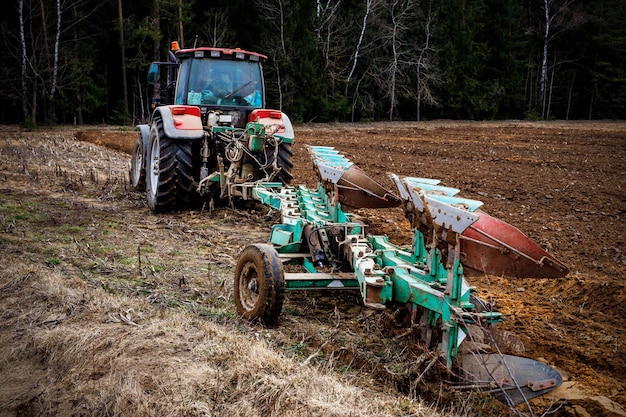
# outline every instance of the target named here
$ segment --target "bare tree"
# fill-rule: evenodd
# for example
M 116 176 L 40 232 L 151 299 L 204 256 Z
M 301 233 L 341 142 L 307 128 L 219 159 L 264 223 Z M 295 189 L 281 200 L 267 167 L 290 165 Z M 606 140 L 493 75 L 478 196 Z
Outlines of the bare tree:
M 530 30 L 542 39 L 542 49 L 539 82 L 539 94 L 541 102 L 542 118 L 548 118 L 549 114 L 548 69 L 549 55 L 551 47 L 555 40 L 572 30 L 581 25 L 586 19 L 583 14 L 575 12 L 571 7 L 576 0 L 543 0 L 542 5 L 543 19 L 539 30 Z
M 437 13 L 432 10 L 432 4 L 429 4 L 428 11 L 424 18 L 424 43 L 420 49 L 417 61 L 410 64 L 415 68 L 416 79 L 417 83 L 416 92 L 416 120 L 421 122 L 421 112 L 422 102 L 432 105 L 436 105 L 437 101 L 433 93 L 432 86 L 442 83 L 441 73 L 433 61 L 433 57 L 436 51 L 432 46 L 433 27 L 436 21 Z
M 376 8 L 378 4 L 378 0 L 366 0 L 365 5 L 365 9 L 359 34 L 358 40 L 355 45 L 354 50 L 351 61 L 352 61 L 352 65 L 346 79 L 346 96 L 348 93 L 348 88 L 351 81 L 354 75 L 360 56 L 361 49 L 363 46 L 365 36 L 367 32 L 368 24 L 368 20 L 370 16 Z
M 275 87 L 279 102 L 278 105 L 279 110 L 283 109 L 286 93 L 289 89 L 290 80 L 282 76 L 281 68 L 284 63 L 289 60 L 289 56 L 286 46 L 285 26 L 287 15 L 290 9 L 287 7 L 286 0 L 255 0 L 255 4 L 259 10 L 261 15 L 269 24 L 277 35 L 278 39 L 274 38 L 269 38 L 261 46 L 262 50 L 271 57 L 272 69 L 276 75 L 276 84 L 272 86 L 268 84 L 268 91 Z
M 209 45 L 215 47 L 222 47 L 229 46 L 234 39 L 234 32 L 231 30 L 229 25 L 225 25 L 224 23 L 228 18 L 228 14 L 226 10 L 222 9 L 209 9 L 205 14 L 207 24 L 202 28 L 206 28 L 201 33 L 202 37 L 206 39 Z
M 365 0 L 363 13 L 360 17 L 360 24 L 351 21 L 350 17 L 343 24 L 345 28 L 351 28 L 354 24 L 358 25 L 358 32 L 352 31 L 341 37 L 344 41 L 340 57 L 348 57 L 347 61 L 343 64 L 341 72 L 344 76 L 345 87 L 344 96 L 351 98 L 351 120 L 354 121 L 357 108 L 369 114 L 373 111 L 375 99 L 367 90 L 372 80 L 370 72 L 375 57 L 377 34 L 371 27 L 376 27 L 374 22 L 381 8 L 382 0 Z
M 341 0 L 328 0 L 324 2 L 317 0 L 315 31 L 317 38 L 318 47 L 321 52 L 324 59 L 324 66 L 329 71 L 329 75 L 334 79 L 338 78 L 337 64 L 337 60 L 344 50 L 342 46 L 342 42 L 347 26 L 339 19 L 339 11 Z
M 279 40 L 280 50 L 283 56 L 287 54 L 286 48 L 285 27 L 286 14 L 289 9 L 286 4 L 286 0 L 276 0 L 270 1 L 256 0 L 255 3 L 259 9 L 261 14 L 279 34 Z
M 370 72 L 376 83 L 381 89 L 383 96 L 388 99 L 389 105 L 387 112 L 389 120 L 393 120 L 396 110 L 399 97 L 413 94 L 408 87 L 410 83 L 412 57 L 416 53 L 414 44 L 409 40 L 410 30 L 410 24 L 414 22 L 417 5 L 417 0 L 394 0 L 385 4 L 384 8 L 387 13 L 388 23 L 381 25 L 381 43 L 375 65 Z
M 61 0 L 56 0 L 56 10 L 57 14 L 56 25 L 56 33 L 54 46 L 52 83 L 50 91 L 50 100 L 53 104 L 57 86 L 58 79 L 59 59 L 59 51 L 61 32 L 61 18 L 62 14 L 61 5 Z
M 122 0 L 118 0 L 118 17 L 119 21 L 120 41 L 121 65 L 122 76 L 123 94 L 125 116 L 128 114 L 129 108 L 126 65 L 125 49 L 124 26 L 123 9 L 122 4 Z
M 21 53 L 21 80 L 22 90 L 21 94 L 22 98 L 22 114 L 25 120 L 29 116 L 27 100 L 28 100 L 28 90 L 27 67 L 27 50 L 24 25 L 24 0 L 18 0 L 19 22 L 20 43 Z

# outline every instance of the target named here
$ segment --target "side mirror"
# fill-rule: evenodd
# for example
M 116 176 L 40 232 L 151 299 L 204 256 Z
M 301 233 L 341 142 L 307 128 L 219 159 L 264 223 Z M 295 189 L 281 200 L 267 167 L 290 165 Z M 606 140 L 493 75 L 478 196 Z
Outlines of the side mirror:
M 159 71 L 159 65 L 156 63 L 152 63 L 149 68 L 147 78 L 147 82 L 152 85 L 156 83 L 158 77 Z

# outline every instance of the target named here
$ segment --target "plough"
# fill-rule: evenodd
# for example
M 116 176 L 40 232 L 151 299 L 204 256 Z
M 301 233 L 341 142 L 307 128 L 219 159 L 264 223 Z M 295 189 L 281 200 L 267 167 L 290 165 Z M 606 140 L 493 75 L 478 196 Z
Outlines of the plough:
M 275 323 L 281 311 L 285 291 L 317 289 L 359 291 L 363 306 L 380 310 L 394 306 L 405 306 L 410 313 L 410 323 L 424 345 L 439 352 L 444 363 L 451 370 L 460 369 L 459 385 L 479 386 L 512 405 L 548 392 L 562 383 L 557 370 L 534 360 L 480 350 L 474 340 L 493 339 L 492 328 L 505 318 L 489 304 L 477 298 L 465 275 L 465 268 L 502 276 L 559 277 L 568 274 L 567 267 L 539 247 L 517 229 L 480 211 L 482 202 L 457 196 L 459 189 L 441 186 L 437 180 L 389 175 L 398 190 L 396 195 L 369 177 L 340 152 L 331 147 L 308 146 L 320 181 L 315 189 L 304 186 L 284 186 L 278 183 L 238 184 L 237 196 L 258 201 L 279 211 L 282 223 L 272 226 L 269 243 L 248 245 L 240 254 L 236 268 L 234 289 L 236 308 L 243 318 Z M 395 245 L 386 236 L 370 234 L 367 225 L 348 212 L 348 208 L 398 207 L 402 208 L 412 227 L 412 246 L 408 248 Z M 471 348 L 461 350 L 463 343 Z

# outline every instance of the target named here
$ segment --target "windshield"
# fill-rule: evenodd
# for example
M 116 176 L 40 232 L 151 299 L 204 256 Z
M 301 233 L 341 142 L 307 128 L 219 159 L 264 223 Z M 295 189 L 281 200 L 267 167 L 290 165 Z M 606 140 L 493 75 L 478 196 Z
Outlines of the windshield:
M 186 98 L 187 104 L 194 105 L 244 106 L 260 108 L 263 106 L 261 69 L 259 62 L 207 59 L 190 59 L 182 63 L 181 67 L 182 73 L 189 73 L 188 83 L 179 83 L 179 87 L 183 88 L 187 84 Z M 182 99 L 180 90 L 177 96 L 177 102 Z M 188 72 L 184 70 L 188 65 L 192 65 Z

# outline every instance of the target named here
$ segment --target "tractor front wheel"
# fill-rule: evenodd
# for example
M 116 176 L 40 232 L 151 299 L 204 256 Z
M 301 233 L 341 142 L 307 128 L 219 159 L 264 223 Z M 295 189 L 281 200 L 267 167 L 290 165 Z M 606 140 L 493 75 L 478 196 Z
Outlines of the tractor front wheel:
M 266 324 L 271 324 L 275 323 L 282 309 L 284 298 L 284 272 L 282 262 L 273 246 L 266 244 L 254 244 L 246 247 L 241 253 L 236 267 L 234 289 L 235 302 L 238 313 L 244 318 L 251 320 L 259 320 Z
M 155 212 L 163 212 L 185 208 L 189 205 L 194 188 L 192 149 L 191 141 L 171 138 L 164 133 L 162 118 L 156 117 L 152 125 L 148 139 L 149 145 L 146 163 L 146 185 L 148 206 Z

